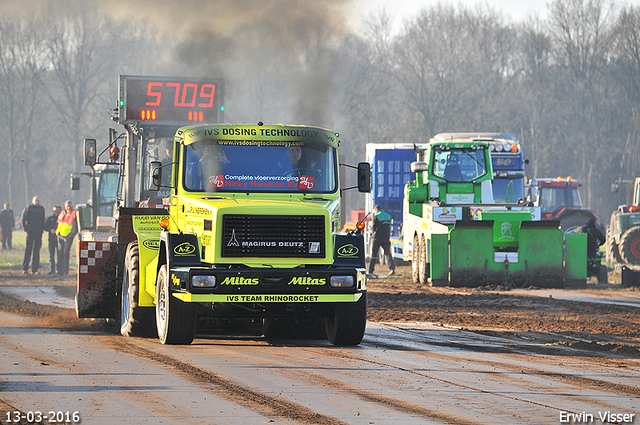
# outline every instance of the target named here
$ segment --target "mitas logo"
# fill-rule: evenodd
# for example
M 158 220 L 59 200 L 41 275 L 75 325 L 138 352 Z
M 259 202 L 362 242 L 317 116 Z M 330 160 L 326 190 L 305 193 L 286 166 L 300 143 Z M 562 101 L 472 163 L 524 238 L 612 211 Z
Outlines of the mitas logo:
M 325 285 L 326 283 L 326 279 L 324 278 L 298 277 L 294 277 L 288 283 L 288 285 Z
M 182 256 L 187 256 L 192 254 L 195 252 L 196 248 L 194 245 L 188 242 L 183 242 L 175 247 L 173 251 L 175 255 Z
M 233 277 L 226 277 L 221 283 L 221 285 L 258 285 L 259 283 L 259 278 L 255 278 Z

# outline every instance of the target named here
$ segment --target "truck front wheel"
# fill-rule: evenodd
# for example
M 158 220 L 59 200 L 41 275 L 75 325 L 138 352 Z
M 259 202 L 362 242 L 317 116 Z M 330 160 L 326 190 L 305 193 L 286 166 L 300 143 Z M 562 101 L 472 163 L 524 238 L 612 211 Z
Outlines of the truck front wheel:
M 334 303 L 331 311 L 325 322 L 328 340 L 334 345 L 347 346 L 354 346 L 359 344 L 362 340 L 365 332 L 367 312 L 367 294 L 365 291 L 356 303 Z
M 121 335 L 131 337 L 155 337 L 154 316 L 154 311 L 153 307 L 142 307 L 138 305 L 140 293 L 139 276 L 139 248 L 137 242 L 132 242 L 128 245 L 125 257 L 125 264 L 123 276 L 121 298 L 121 313 L 120 317 L 121 327 Z
M 167 265 L 162 265 L 158 273 L 156 284 L 156 320 L 158 336 L 162 344 L 183 345 L 190 344 L 195 337 L 197 321 L 197 314 L 196 305 L 192 303 L 182 301 L 172 295 L 170 289 L 168 271 Z

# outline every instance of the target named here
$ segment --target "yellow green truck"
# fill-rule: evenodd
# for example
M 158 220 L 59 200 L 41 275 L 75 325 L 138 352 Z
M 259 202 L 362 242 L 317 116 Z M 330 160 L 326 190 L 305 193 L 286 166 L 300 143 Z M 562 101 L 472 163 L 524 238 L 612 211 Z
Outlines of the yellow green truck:
M 79 245 L 79 278 L 76 300 L 79 317 L 109 317 L 119 320 L 121 333 L 126 336 L 158 336 L 163 344 L 190 344 L 201 326 L 231 333 L 248 323 L 259 324 L 266 338 L 324 338 L 336 345 L 356 345 L 361 342 L 366 328 L 367 306 L 364 242 L 361 234 L 339 232 L 341 188 L 338 158 L 339 137 L 336 133 L 320 127 L 285 125 L 192 124 L 173 129 L 170 161 L 163 161 L 157 153 L 151 154 L 159 136 L 166 137 L 169 126 L 162 126 L 159 108 L 154 122 L 125 121 L 126 137 L 122 185 L 117 212 L 117 230 L 111 237 L 101 240 L 90 237 Z M 362 191 L 370 190 L 370 167 L 366 162 L 357 165 L 357 189 Z M 154 107 L 145 116 L 153 117 Z M 206 103 L 206 97 L 194 103 Z M 147 92 L 158 91 L 156 85 Z
M 586 235 L 563 233 L 557 221 L 540 221 L 540 208 L 526 203 L 496 203 L 493 194 L 493 177 L 491 155 L 488 143 L 480 139 L 449 140 L 432 138 L 429 143 L 417 149 L 417 161 L 410 165 L 416 179 L 406 184 L 403 202 L 403 259 L 411 262 L 413 282 L 426 285 L 467 287 L 498 285 L 514 287 L 534 286 L 559 288 L 566 287 L 584 287 L 586 283 Z

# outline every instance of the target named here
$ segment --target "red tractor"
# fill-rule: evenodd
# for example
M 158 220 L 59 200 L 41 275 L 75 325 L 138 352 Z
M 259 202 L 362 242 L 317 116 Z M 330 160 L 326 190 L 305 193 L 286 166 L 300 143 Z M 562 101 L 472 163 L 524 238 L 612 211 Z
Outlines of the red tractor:
M 563 231 L 566 232 L 575 230 L 576 228 L 585 224 L 589 218 L 595 219 L 598 227 L 602 227 L 593 211 L 583 206 L 579 192 L 580 182 L 570 177 L 564 178 L 546 178 L 532 179 L 530 183 L 530 198 L 534 205 L 541 207 L 541 218 L 544 220 L 558 220 Z

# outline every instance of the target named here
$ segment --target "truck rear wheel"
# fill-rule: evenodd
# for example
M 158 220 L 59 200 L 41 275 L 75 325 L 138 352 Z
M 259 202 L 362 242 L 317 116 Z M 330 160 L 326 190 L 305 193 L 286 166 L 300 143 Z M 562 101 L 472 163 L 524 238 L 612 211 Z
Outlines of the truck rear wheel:
M 428 285 L 429 281 L 429 267 L 427 261 L 427 240 L 423 237 L 420 242 L 419 255 L 419 280 L 420 284 L 424 285 Z
M 170 289 L 169 284 L 168 269 L 167 265 L 162 265 L 158 273 L 156 284 L 156 320 L 158 336 L 162 344 L 183 345 L 190 344 L 195 337 L 197 321 L 197 312 L 196 305 L 192 303 L 182 301 L 172 295 Z
M 622 236 L 620 240 L 619 251 L 623 262 L 627 265 L 640 266 L 640 226 L 636 226 L 626 231 Z
M 329 340 L 333 345 L 346 346 L 354 346 L 359 344 L 362 340 L 365 332 L 367 312 L 367 294 L 365 291 L 356 303 L 333 303 L 333 310 L 325 320 L 327 336 Z
M 121 298 L 121 311 L 120 320 L 121 326 L 120 331 L 123 336 L 134 337 L 155 337 L 154 316 L 154 307 L 142 307 L 138 305 L 140 293 L 139 276 L 139 248 L 137 242 L 132 242 L 128 245 L 125 257 L 125 264 L 123 276 Z

